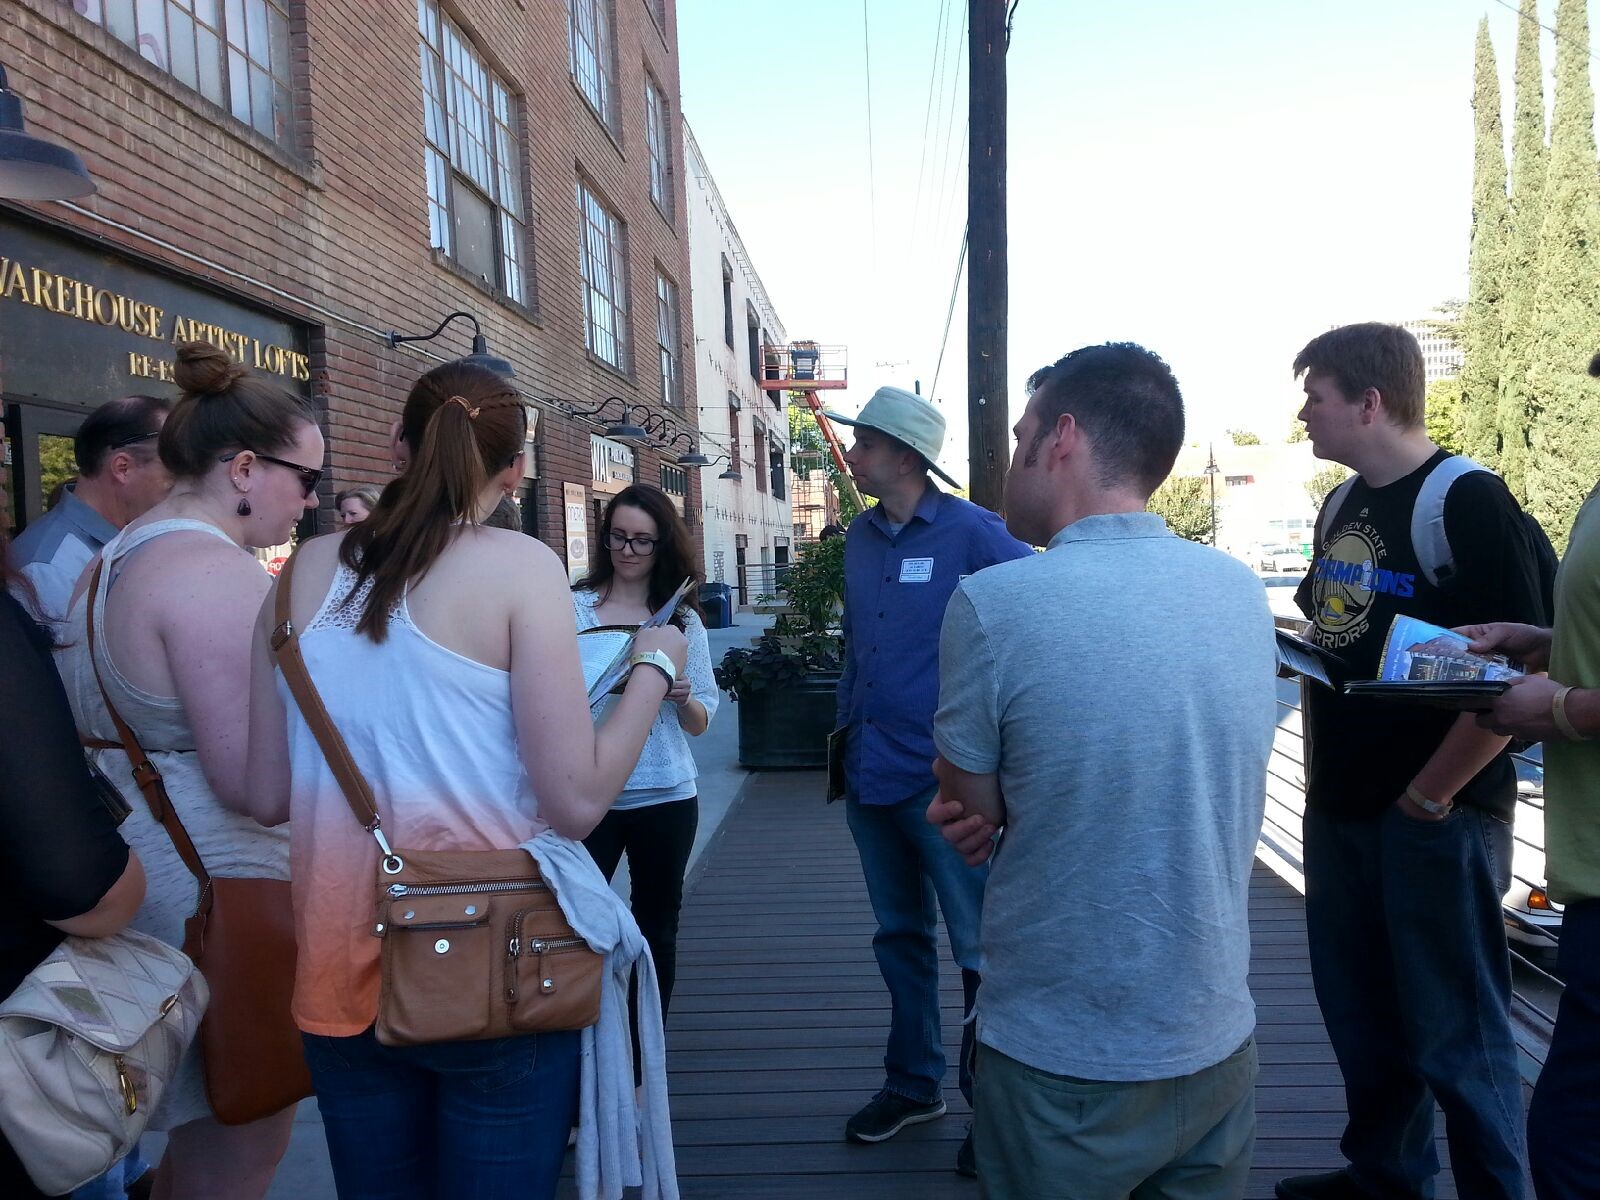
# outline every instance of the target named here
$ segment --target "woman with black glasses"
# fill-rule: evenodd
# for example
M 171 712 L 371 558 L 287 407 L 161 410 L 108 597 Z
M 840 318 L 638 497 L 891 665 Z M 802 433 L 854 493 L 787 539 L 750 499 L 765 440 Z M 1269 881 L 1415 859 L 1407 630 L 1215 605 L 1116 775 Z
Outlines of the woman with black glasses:
M 100 553 L 98 588 L 91 568 L 73 596 L 59 663 L 81 733 L 102 744 L 120 741 L 100 686 L 164 777 L 166 791 L 207 871 L 215 877 L 288 878 L 288 829 L 264 828 L 245 814 L 252 627 L 271 580 L 249 551 L 286 542 L 297 520 L 315 504 L 325 445 L 308 402 L 252 373 L 215 346 L 197 341 L 178 348 L 175 379 L 184 393 L 160 430 L 158 453 L 175 480 L 170 495 L 108 542 Z M 242 1126 L 221 1126 L 207 1104 L 197 1041 L 150 1126 L 170 1133 L 156 1194 L 176 1200 L 260 1200 L 288 1143 L 294 1109 Z M 185 920 L 196 908 L 198 885 L 135 784 L 123 749 L 96 749 L 104 773 L 117 783 L 132 811 L 121 831 L 145 865 L 149 888 L 132 926 L 181 947 Z M 87 628 L 91 610 L 96 630 L 92 649 Z
M 704 733 L 718 704 L 705 626 L 691 585 L 671 622 L 683 630 L 689 644 L 686 668 L 667 693 L 640 758 L 621 795 L 583 844 L 609 880 L 625 854 L 629 858 L 631 910 L 655 960 L 664 1019 L 675 977 L 675 951 L 684 876 L 698 826 L 697 770 L 687 739 Z M 599 534 L 602 550 L 588 574 L 575 585 L 573 599 L 578 632 L 605 627 L 636 627 L 669 600 L 684 579 L 699 580 L 688 529 L 669 497 L 656 487 L 635 484 L 615 495 L 605 509 Z

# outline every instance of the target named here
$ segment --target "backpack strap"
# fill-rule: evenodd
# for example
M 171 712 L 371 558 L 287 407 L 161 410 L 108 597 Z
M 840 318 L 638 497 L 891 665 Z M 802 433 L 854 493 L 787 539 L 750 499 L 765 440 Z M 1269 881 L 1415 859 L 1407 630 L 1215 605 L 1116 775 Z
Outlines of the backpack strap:
M 284 563 L 277 578 L 274 616 L 275 626 L 269 640 L 274 656 L 299 710 L 316 740 L 358 823 L 375 838 L 383 855 L 382 866 L 386 874 L 397 874 L 404 864 L 390 846 L 381 828 L 381 821 L 372 790 L 331 718 L 308 672 L 299 645 L 299 633 L 293 625 L 290 608 L 293 572 L 300 550 L 296 549 Z
M 1329 493 L 1317 518 L 1313 551 L 1314 555 L 1319 556 L 1323 553 L 1332 523 L 1359 476 L 1353 474 L 1338 485 Z
M 1464 456 L 1452 455 L 1441 461 L 1426 477 L 1422 483 L 1412 513 L 1411 538 L 1413 549 L 1424 577 L 1436 588 L 1449 583 L 1455 572 L 1455 565 L 1445 528 L 1444 513 L 1448 491 L 1457 479 L 1468 474 L 1489 469 Z

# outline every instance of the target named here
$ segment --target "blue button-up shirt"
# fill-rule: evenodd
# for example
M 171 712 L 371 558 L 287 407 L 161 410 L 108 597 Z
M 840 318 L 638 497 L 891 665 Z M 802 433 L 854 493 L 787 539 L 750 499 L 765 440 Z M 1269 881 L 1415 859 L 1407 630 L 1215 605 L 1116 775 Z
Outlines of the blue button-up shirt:
M 849 728 L 845 761 L 846 784 L 851 795 L 865 804 L 894 804 L 911 798 L 933 786 L 932 764 L 936 754 L 932 733 L 939 688 L 938 637 L 947 605 L 960 580 L 993 564 L 1026 556 L 1033 550 L 1008 534 L 1001 517 L 969 502 L 943 493 L 930 482 L 910 521 L 896 535 L 880 504 L 857 517 L 848 529 L 845 553 L 845 663 L 839 686 L 836 728 Z
M 82 571 L 105 544 L 118 533 L 118 528 L 75 494 L 73 486 L 69 485 L 57 506 L 33 521 L 11 544 L 11 562 L 34 584 L 41 610 L 33 615 L 47 622 L 59 622 L 65 619 L 68 603 Z

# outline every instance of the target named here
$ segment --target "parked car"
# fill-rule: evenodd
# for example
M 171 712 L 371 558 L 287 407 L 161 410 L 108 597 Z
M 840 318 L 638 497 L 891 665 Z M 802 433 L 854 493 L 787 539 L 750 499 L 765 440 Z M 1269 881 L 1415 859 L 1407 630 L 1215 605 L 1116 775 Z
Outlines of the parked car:
M 1258 571 L 1288 572 L 1303 573 L 1307 566 L 1307 560 L 1299 549 L 1286 545 L 1264 545 L 1260 551 L 1257 564 Z
M 1535 745 L 1513 757 L 1517 777 L 1518 799 L 1515 818 L 1511 885 L 1503 898 L 1508 938 L 1522 951 L 1534 951 L 1546 956 L 1554 951 L 1556 944 L 1551 935 L 1559 936 L 1563 907 L 1549 899 L 1546 889 L 1542 745 Z

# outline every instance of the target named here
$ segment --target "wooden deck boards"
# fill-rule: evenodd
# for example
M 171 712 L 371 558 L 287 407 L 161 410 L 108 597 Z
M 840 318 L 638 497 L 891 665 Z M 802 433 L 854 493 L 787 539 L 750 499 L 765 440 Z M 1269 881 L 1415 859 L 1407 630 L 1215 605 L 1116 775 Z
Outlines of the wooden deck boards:
M 680 934 L 677 987 L 668 1024 L 669 1068 L 681 1191 L 685 1200 L 976 1200 L 978 1188 L 953 1172 L 954 1153 L 970 1119 L 953 1077 L 961 1008 L 959 977 L 945 947 L 942 994 L 950 1112 L 946 1119 L 909 1128 L 892 1141 L 869 1147 L 844 1142 L 843 1121 L 880 1086 L 889 1004 L 871 952 L 872 918 L 842 806 L 823 806 L 819 775 L 770 773 L 754 777 L 686 901 Z M 1257 1092 L 1258 1134 L 1248 1198 L 1266 1200 L 1281 1175 L 1337 1168 L 1344 1107 L 1340 1076 L 1312 994 L 1300 896 L 1267 870 L 1258 866 L 1251 893 L 1255 956 L 1251 980 L 1258 1006 L 1261 1073 Z M 1446 1169 L 1437 1193 L 1445 1200 L 1456 1194 Z

